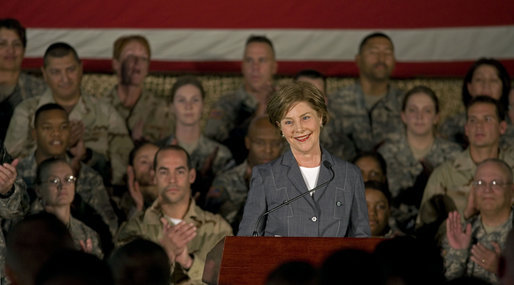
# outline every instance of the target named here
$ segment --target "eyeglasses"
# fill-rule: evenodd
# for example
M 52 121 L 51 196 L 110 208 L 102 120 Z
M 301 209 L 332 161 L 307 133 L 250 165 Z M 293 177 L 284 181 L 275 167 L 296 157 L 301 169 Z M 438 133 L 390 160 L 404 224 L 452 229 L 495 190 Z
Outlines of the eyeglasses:
M 498 192 L 502 191 L 504 186 L 510 185 L 513 183 L 506 183 L 495 180 L 490 181 L 489 183 L 483 180 L 475 180 L 477 181 L 473 181 L 472 185 L 476 191 L 480 191 L 483 192 L 488 188 L 496 192 Z
M 70 175 L 71 176 L 64 177 L 63 182 L 64 183 L 62 183 L 60 178 L 57 177 L 49 179 L 49 180 L 45 182 L 48 183 L 58 187 L 64 185 L 62 184 L 70 185 L 75 183 L 77 179 L 77 177 Z

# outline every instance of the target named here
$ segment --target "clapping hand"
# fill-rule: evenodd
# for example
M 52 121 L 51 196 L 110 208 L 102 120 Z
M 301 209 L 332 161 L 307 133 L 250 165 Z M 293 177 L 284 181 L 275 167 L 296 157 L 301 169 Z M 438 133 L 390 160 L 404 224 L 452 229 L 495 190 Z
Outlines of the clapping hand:
M 446 233 L 449 244 L 453 249 L 465 249 L 469 248 L 471 240 L 471 224 L 467 224 L 465 229 L 462 228 L 461 221 L 461 216 L 457 211 L 449 212 L 446 222 L 446 227 L 447 233 Z

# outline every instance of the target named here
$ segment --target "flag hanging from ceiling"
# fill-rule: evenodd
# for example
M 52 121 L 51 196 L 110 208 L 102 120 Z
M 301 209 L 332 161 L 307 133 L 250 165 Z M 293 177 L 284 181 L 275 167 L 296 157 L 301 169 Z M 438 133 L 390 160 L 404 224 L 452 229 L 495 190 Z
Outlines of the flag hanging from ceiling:
M 25 1 L 7 1 L 1 5 L 0 17 L 15 17 L 27 28 L 28 43 L 23 66 L 27 68 L 38 68 L 42 62 L 41 58 L 46 48 L 53 42 L 64 41 L 75 47 L 84 63 L 85 71 L 109 72 L 111 68 L 112 44 L 118 36 L 130 34 L 142 34 L 149 39 L 152 50 L 151 71 L 194 72 L 238 72 L 246 38 L 252 34 L 266 35 L 273 41 L 279 66 L 279 74 L 292 74 L 304 68 L 317 69 L 330 76 L 354 76 L 358 74 L 354 61 L 360 41 L 366 34 L 376 31 L 383 31 L 392 38 L 398 63 L 393 76 L 398 77 L 431 76 L 462 76 L 473 62 L 480 57 L 492 57 L 501 61 L 507 68 L 510 74 L 514 74 L 514 1 L 443 0 L 421 1 L 393 0 L 389 1 L 371 0 L 358 1 L 336 0 L 280 0 L 243 1 L 227 0 L 205 1 L 168 1 L 160 0 L 130 1 L 113 0 L 109 1 L 91 0 L 86 1 L 42 0 Z

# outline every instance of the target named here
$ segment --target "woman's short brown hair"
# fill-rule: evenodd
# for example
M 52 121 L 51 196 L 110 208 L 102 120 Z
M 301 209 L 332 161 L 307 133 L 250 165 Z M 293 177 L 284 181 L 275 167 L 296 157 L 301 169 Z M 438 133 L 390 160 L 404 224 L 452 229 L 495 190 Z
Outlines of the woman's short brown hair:
M 317 113 L 322 119 L 322 124 L 325 125 L 328 120 L 328 113 L 323 94 L 312 84 L 307 82 L 293 82 L 279 88 L 279 90 L 272 95 L 268 102 L 266 110 L 270 121 L 274 126 L 278 127 L 277 122 L 280 122 L 287 112 L 292 108 L 295 103 L 302 102 L 308 103 Z

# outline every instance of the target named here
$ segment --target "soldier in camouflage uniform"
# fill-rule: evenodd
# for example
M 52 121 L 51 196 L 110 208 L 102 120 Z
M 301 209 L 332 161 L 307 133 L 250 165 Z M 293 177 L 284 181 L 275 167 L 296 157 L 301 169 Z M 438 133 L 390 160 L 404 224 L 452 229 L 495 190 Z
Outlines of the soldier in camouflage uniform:
M 7 175 L 0 177 L 0 222 L 2 225 L 5 220 L 14 219 L 19 219 L 25 215 L 29 207 L 29 201 L 23 180 L 17 175 L 16 167 L 18 163 L 18 160 L 13 161 L 11 157 L 7 152 L 2 143 L 0 146 L 0 172 Z M 0 231 L 0 281 L 5 281 L 5 277 L 4 273 L 6 241 L 4 235 L 4 231 Z
M 252 35 L 247 39 L 242 62 L 243 84 L 238 90 L 233 93 L 222 96 L 218 101 L 214 103 L 211 109 L 204 132 L 206 136 L 224 144 L 230 149 L 237 163 L 241 163 L 247 157 L 247 151 L 244 147 L 244 139 L 251 119 L 257 115 L 261 115 L 265 113 L 266 105 L 267 100 L 274 91 L 273 78 L 277 71 L 277 65 L 274 48 L 272 42 L 264 36 L 258 36 Z
M 428 226 L 435 223 L 439 224 L 445 219 L 448 210 L 458 210 L 465 218 L 469 218 L 474 212 L 473 205 L 468 202 L 467 198 L 470 191 L 477 163 L 489 158 L 498 158 L 506 162 L 509 166 L 514 167 L 514 148 L 499 149 L 499 143 L 500 137 L 505 131 L 506 126 L 505 115 L 497 100 L 484 96 L 477 96 L 470 101 L 467 110 L 468 120 L 466 124 L 466 133 L 470 142 L 469 147 L 456 155 L 455 159 L 446 161 L 434 170 L 429 179 L 422 197 L 420 209 L 417 221 L 417 227 Z M 445 198 L 445 208 L 442 212 L 433 207 L 440 197 Z
M 21 66 L 27 42 L 26 37 L 26 29 L 15 19 L 0 19 L 0 40 L 1 44 L 0 53 L 0 141 L 3 141 L 12 115 L 15 107 L 22 101 L 40 94 L 44 91 L 45 87 L 44 81 L 28 74 L 21 72 Z
M 508 99 L 511 84 L 510 77 L 504 66 L 497 60 L 489 58 L 481 58 L 474 63 L 467 72 L 464 78 L 462 88 L 462 102 L 465 107 L 472 98 L 481 95 L 488 96 L 500 101 L 502 106 L 506 106 L 510 103 Z M 467 147 L 468 143 L 467 139 L 464 133 L 464 126 L 466 122 L 466 118 L 465 111 L 454 115 L 446 119 L 439 127 L 439 133 L 441 137 L 459 143 L 463 148 Z
M 396 132 L 402 124 L 400 116 L 403 92 L 390 84 L 390 75 L 394 68 L 395 62 L 393 43 L 388 36 L 382 33 L 374 33 L 365 37 L 361 43 L 356 58 L 356 62 L 359 69 L 359 79 L 355 84 L 343 88 L 328 97 L 330 102 L 328 106 L 334 122 L 334 127 L 332 131 L 338 133 L 342 132 L 352 140 L 358 151 L 371 151 L 385 141 L 389 134 Z
M 463 276 L 471 276 L 480 278 L 492 284 L 498 284 L 498 279 L 496 275 L 500 254 L 504 247 L 507 236 L 513 225 L 513 213 L 512 202 L 514 191 L 511 166 L 498 159 L 487 159 L 479 164 L 473 181 L 473 186 L 469 195 L 475 196 L 471 199 L 480 213 L 468 220 L 465 226 L 461 226 L 461 218 L 458 212 L 451 212 L 446 223 L 447 234 L 443 244 L 443 254 L 446 270 L 445 274 L 448 279 L 452 279 Z
M 401 117 L 406 129 L 391 136 L 389 140 L 379 148 L 378 152 L 382 155 L 387 164 L 387 178 L 392 196 L 392 213 L 398 225 L 402 226 L 402 230 L 407 233 L 413 230 L 421 199 L 430 173 L 438 166 L 445 161 L 453 158 L 461 149 L 457 144 L 435 137 L 435 127 L 439 118 L 439 104 L 435 92 L 426 86 L 417 86 L 407 91 L 403 100 Z
M 190 155 L 193 166 L 197 171 L 198 176 L 196 182 L 193 186 L 193 192 L 197 195 L 201 195 L 197 199 L 198 205 L 204 205 L 205 197 L 215 175 L 232 167 L 234 164 L 231 153 L 228 148 L 221 144 L 204 136 L 201 131 L 201 118 L 203 111 L 203 104 L 205 96 L 205 92 L 200 81 L 194 77 L 185 76 L 177 79 L 176 83 L 172 87 L 171 94 L 173 111 L 176 117 L 175 132 L 157 144 L 160 146 L 164 146 L 177 144 L 186 149 Z
M 103 175 L 110 176 L 108 169 L 101 161 L 109 161 L 112 171 L 112 177 L 109 181 L 115 184 L 123 184 L 123 176 L 126 169 L 129 151 L 133 148 L 133 144 L 129 136 L 123 120 L 112 106 L 102 103 L 93 97 L 80 91 L 80 85 L 82 74 L 82 65 L 74 49 L 66 43 L 54 43 L 45 51 L 43 75 L 50 88 L 45 91 L 42 96 L 28 99 L 23 102 L 16 108 L 7 132 L 5 144 L 8 151 L 15 157 L 26 156 L 35 149 L 35 142 L 31 138 L 30 130 L 33 125 L 34 112 L 41 106 L 48 103 L 57 103 L 65 108 L 68 113 L 71 124 L 71 134 L 70 145 L 75 146 L 79 141 L 83 141 L 87 149 L 86 153 L 82 155 L 83 161 L 97 170 Z
M 67 226 L 74 241 L 76 248 L 93 253 L 102 259 L 103 255 L 100 245 L 98 234 L 80 221 L 72 217 L 70 208 L 75 195 L 75 188 L 76 178 L 71 167 L 65 160 L 53 158 L 41 162 L 36 175 L 36 190 L 39 200 L 31 205 L 31 212 L 36 213 L 41 211 L 45 211 L 55 215 Z
M 260 116 L 253 119 L 249 127 L 248 134 L 245 139 L 245 144 L 249 151 L 248 158 L 241 164 L 231 169 L 216 176 L 207 196 L 206 209 L 214 213 L 218 213 L 228 221 L 232 226 L 235 233 L 242 217 L 242 209 L 245 203 L 249 188 L 249 183 L 251 176 L 253 166 L 269 162 L 277 158 L 282 152 L 284 143 L 279 132 L 269 121 L 267 116 Z
M 203 210 L 195 204 L 191 191 L 191 184 L 195 178 L 195 171 L 192 167 L 191 162 L 186 151 L 179 146 L 168 146 L 160 149 L 156 155 L 154 167 L 157 186 L 159 190 L 159 197 L 150 208 L 131 219 L 121 227 L 116 239 L 116 244 L 121 245 L 130 241 L 135 237 L 142 237 L 163 245 L 174 267 L 172 275 L 173 284 L 203 284 L 201 281 L 207 254 L 221 239 L 228 235 L 232 235 L 232 231 L 228 223 L 219 216 Z
M 60 106 L 56 104 L 45 104 L 36 111 L 35 126 L 33 131 L 37 146 L 37 150 L 21 160 L 17 167 L 18 172 L 25 182 L 29 191 L 32 195 L 31 203 L 35 198 L 34 193 L 36 178 L 37 166 L 43 161 L 52 157 L 60 157 L 66 160 L 73 166 L 75 175 L 78 178 L 75 186 L 76 192 L 86 204 L 92 207 L 102 218 L 105 224 L 108 225 L 112 235 L 116 232 L 118 224 L 116 215 L 110 203 L 109 197 L 99 174 L 76 158 L 70 158 L 66 152 L 68 145 L 70 133 L 69 123 L 66 111 Z M 53 130 L 48 133 L 47 129 Z
M 158 98 L 148 90 L 144 90 L 144 80 L 148 74 L 151 54 L 150 46 L 146 38 L 140 35 L 133 35 L 119 37 L 114 43 L 113 50 L 113 66 L 118 82 L 109 93 L 102 95 L 101 100 L 113 106 L 125 121 L 128 129 L 134 141 L 144 139 L 148 141 L 157 141 L 173 131 L 174 122 L 174 118 L 171 112 L 169 104 L 164 99 Z

